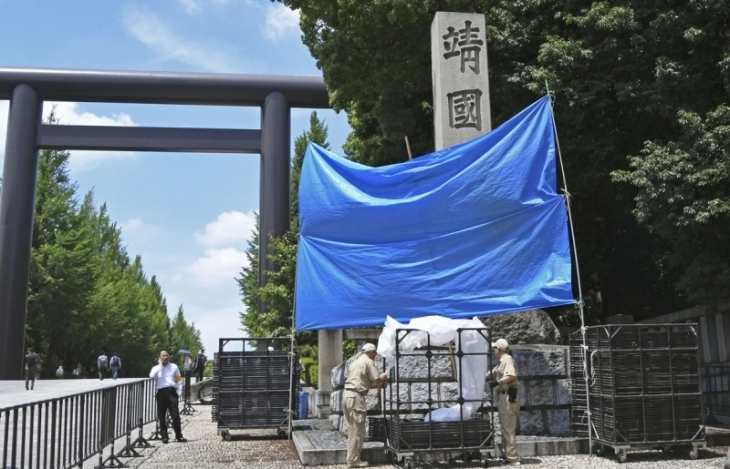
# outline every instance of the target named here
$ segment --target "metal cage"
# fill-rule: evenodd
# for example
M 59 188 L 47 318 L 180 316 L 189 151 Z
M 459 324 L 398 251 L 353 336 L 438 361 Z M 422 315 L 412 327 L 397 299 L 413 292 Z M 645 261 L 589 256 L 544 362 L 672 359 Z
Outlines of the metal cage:
M 409 352 L 401 351 L 400 344 L 415 332 L 423 332 L 412 329 L 397 329 L 396 334 L 394 365 L 390 372 L 390 386 L 384 391 L 383 415 L 380 432 L 384 434 L 386 450 L 394 456 L 397 462 L 402 462 L 406 468 L 410 469 L 414 457 L 422 457 L 429 453 L 432 459 L 437 459 L 440 454 L 452 458 L 455 454 L 466 460 L 479 457 L 486 466 L 486 456 L 494 457 L 496 453 L 494 437 L 494 420 L 491 400 L 486 392 L 474 400 L 465 398 L 458 383 L 462 383 L 464 369 L 470 357 L 481 356 L 487 360 L 487 370 L 492 368 L 492 357 L 488 329 L 466 328 L 457 330 L 457 339 L 446 346 L 431 346 L 431 336 L 427 334 L 427 341 L 424 346 Z M 459 418 L 453 421 L 433 421 L 425 418 L 431 411 L 468 404 L 477 410 L 473 416 L 458 412 Z M 471 334 L 470 340 L 484 341 L 483 352 L 467 352 L 462 345 L 466 334 Z M 419 369 L 421 373 L 413 373 Z
M 301 373 L 299 356 L 291 351 L 279 350 L 256 350 L 251 344 L 263 341 L 283 346 L 278 348 L 289 347 L 291 338 L 227 338 L 219 341 L 219 350 L 214 357 L 213 402 L 212 417 L 217 424 L 217 430 L 224 440 L 231 440 L 230 430 L 239 429 L 276 428 L 281 436 L 286 432 L 291 433 L 291 421 L 297 417 L 299 380 Z M 236 343 L 240 344 L 239 351 L 226 351 L 225 347 Z

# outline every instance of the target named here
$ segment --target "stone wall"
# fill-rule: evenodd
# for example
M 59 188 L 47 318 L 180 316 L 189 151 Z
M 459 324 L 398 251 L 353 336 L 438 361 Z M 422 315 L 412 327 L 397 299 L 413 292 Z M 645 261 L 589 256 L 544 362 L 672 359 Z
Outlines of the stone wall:
M 519 396 L 521 404 L 518 426 L 518 433 L 524 435 L 571 436 L 570 413 L 572 403 L 571 386 L 569 376 L 569 347 L 559 345 L 517 345 L 512 347 L 512 355 L 515 361 L 520 382 Z

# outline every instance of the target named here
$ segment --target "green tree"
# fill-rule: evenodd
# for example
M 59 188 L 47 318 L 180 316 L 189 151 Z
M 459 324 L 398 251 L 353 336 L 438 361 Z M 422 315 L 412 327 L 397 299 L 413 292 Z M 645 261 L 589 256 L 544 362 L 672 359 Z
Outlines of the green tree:
M 84 213 L 79 209 L 76 197 L 77 186 L 69 179 L 68 166 L 69 153 L 65 151 L 45 150 L 40 153 L 35 205 L 35 218 L 31 249 L 26 330 L 27 344 L 43 354 L 46 374 L 60 363 L 68 367 L 81 351 L 84 344 L 82 333 L 90 319 L 84 306 L 93 292 L 96 262 L 91 235 L 84 221 Z M 57 123 L 56 114 L 52 111 L 46 121 L 51 124 Z
M 108 354 L 117 353 L 122 356 L 125 376 L 146 376 L 160 347 L 169 347 L 171 336 L 166 303 L 156 279 L 146 280 L 140 256 L 131 261 L 123 244 L 121 230 L 110 220 L 105 204 L 96 210 L 92 191 L 87 194 L 80 203 L 76 198 L 77 185 L 70 180 L 68 169 L 69 152 L 45 150 L 40 153 L 30 266 L 26 343 L 40 352 L 44 359 L 44 374 L 48 375 L 61 363 L 68 371 L 80 364 L 90 371 L 102 349 Z M 53 111 L 46 122 L 58 124 Z M 191 324 L 190 334 L 198 333 Z
M 561 28 L 541 44 L 537 67 L 524 70 L 531 79 L 547 78 L 559 92 L 555 108 L 564 152 L 570 156 L 566 161 L 579 219 L 576 228 L 581 258 L 585 258 L 594 281 L 590 287 L 602 297 L 606 313 L 631 312 L 640 317 L 683 307 L 689 299 L 699 299 L 688 277 L 698 280 L 705 276 L 691 268 L 692 260 L 684 255 L 686 240 L 706 256 L 718 256 L 710 245 L 697 243 L 690 234 L 646 229 L 647 224 L 640 225 L 630 216 L 633 208 L 637 214 L 645 210 L 634 204 L 649 200 L 636 189 L 644 184 L 616 184 L 610 174 L 627 169 L 627 156 L 640 154 L 648 161 L 639 164 L 636 157 L 628 160 L 637 169 L 633 181 L 642 176 L 640 166 L 650 165 L 655 147 L 645 145 L 646 141 L 687 148 L 697 145 L 700 134 L 687 129 L 682 116 L 685 112 L 704 114 L 728 101 L 728 72 L 722 64 L 727 63 L 730 41 L 725 33 L 730 6 L 723 2 L 656 2 L 627 1 L 619 3 L 595 2 L 588 5 L 564 4 L 558 16 Z M 656 210 L 663 211 L 661 197 L 650 202 Z M 685 189 L 697 185 L 698 179 L 687 178 Z M 653 174 L 658 175 L 663 169 L 656 167 Z M 716 191 L 714 195 L 722 197 L 724 192 Z
M 173 321 L 170 330 L 170 350 L 167 351 L 173 356 L 178 354 L 181 349 L 185 349 L 189 351 L 193 354 L 197 354 L 197 351 L 202 348 L 202 343 L 200 337 L 200 332 L 195 328 L 194 323 L 188 324 L 184 316 L 183 306 L 181 304 Z
M 433 149 L 430 67 L 430 24 L 436 11 L 473 12 L 486 14 L 492 120 L 496 126 L 544 93 L 546 81 L 554 93 L 556 121 L 571 198 L 586 307 L 593 321 L 616 313 L 632 313 L 640 317 L 684 307 L 701 279 L 711 272 L 723 278 L 721 265 L 700 272 L 687 264 L 696 253 L 687 251 L 681 238 L 661 236 L 658 230 L 639 225 L 632 214 L 638 186 L 612 181 L 611 172 L 628 169 L 627 157 L 636 154 L 645 159 L 644 142 L 680 143 L 683 125 L 677 118 L 678 112 L 694 112 L 703 116 L 727 102 L 729 38 L 726 33 L 730 6 L 725 2 L 645 2 L 634 0 L 599 2 L 556 0 L 491 1 L 439 0 L 420 2 L 385 0 L 377 2 L 348 2 L 337 0 L 281 0 L 286 6 L 299 9 L 303 39 L 324 74 L 333 107 L 346 111 L 353 130 L 346 143 L 346 153 L 354 160 L 374 166 L 404 161 L 403 136 L 408 136 L 417 155 Z M 697 249 L 710 258 L 717 251 L 704 243 Z M 717 294 L 708 291 L 701 295 L 706 298 Z
M 613 172 L 615 180 L 629 183 L 638 189 L 633 213 L 638 220 L 671 244 L 672 250 L 666 261 L 668 265 L 680 271 L 678 286 L 692 300 L 709 305 L 730 301 L 730 294 L 726 286 L 730 281 L 730 246 L 727 242 L 730 231 L 730 108 L 721 105 L 703 117 L 695 112 L 680 112 L 678 120 L 682 126 L 681 136 L 676 142 L 647 141 L 640 156 L 629 156 L 630 170 Z

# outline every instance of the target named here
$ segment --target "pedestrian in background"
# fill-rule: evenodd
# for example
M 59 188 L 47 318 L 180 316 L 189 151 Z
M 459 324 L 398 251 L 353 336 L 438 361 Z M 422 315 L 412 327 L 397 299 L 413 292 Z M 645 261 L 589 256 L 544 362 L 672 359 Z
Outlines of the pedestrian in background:
M 33 348 L 29 347 L 27 350 L 27 354 L 25 357 L 25 373 L 26 371 L 25 384 L 26 390 L 33 390 L 36 377 L 36 371 L 40 361 L 38 355 L 34 353 Z
M 97 359 L 97 365 L 99 377 L 100 380 L 103 380 L 106 373 L 107 368 L 108 364 L 108 357 L 106 356 L 104 351 L 102 351 L 100 356 Z
M 517 377 L 517 371 L 513 359 L 509 353 L 509 344 L 505 339 L 501 338 L 492 344 L 494 354 L 501 361 L 494 369 L 487 373 L 487 379 L 493 378 L 489 385 L 491 389 L 496 389 L 498 393 L 498 415 L 501 427 L 502 439 L 502 465 L 520 465 L 519 456 L 516 445 L 516 428 L 520 405 L 517 395 L 519 384 Z
M 377 354 L 375 345 L 367 342 L 362 348 L 363 354 L 350 365 L 345 385 L 343 409 L 343 413 L 348 429 L 347 456 L 347 468 L 360 468 L 368 466 L 368 462 L 361 460 L 361 452 L 366 433 L 365 429 L 367 410 L 365 399 L 368 390 L 374 388 L 384 388 L 387 384 L 387 373 L 378 373 L 373 361 Z
M 169 437 L 166 419 L 166 414 L 169 410 L 172 420 L 177 442 L 185 442 L 188 440 L 183 437 L 179 413 L 179 398 L 182 392 L 182 378 L 178 366 L 169 362 L 169 353 L 164 349 L 160 351 L 157 365 L 152 368 L 149 377 L 155 379 L 157 392 L 156 391 L 157 413 L 163 444 L 169 443 Z
M 55 373 L 57 377 L 61 378 L 62 380 L 64 377 L 64 370 L 62 365 L 59 365 L 59 366 Z
M 205 369 L 207 358 L 204 354 L 202 349 L 200 349 L 198 354 L 196 358 L 196 364 L 194 369 L 196 376 L 196 383 L 202 380 Z
M 122 365 L 121 359 L 120 358 L 116 352 L 115 352 L 111 358 L 109 363 L 110 363 L 111 372 L 113 380 L 116 380 L 118 376 L 119 371 Z

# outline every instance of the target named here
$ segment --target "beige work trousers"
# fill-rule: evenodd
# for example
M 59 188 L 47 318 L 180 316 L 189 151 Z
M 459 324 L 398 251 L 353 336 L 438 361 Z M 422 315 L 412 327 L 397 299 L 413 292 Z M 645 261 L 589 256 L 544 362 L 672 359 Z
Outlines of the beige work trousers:
M 367 410 L 364 395 L 353 391 L 345 390 L 344 392 L 343 415 L 348 428 L 347 457 L 347 466 L 350 467 L 361 463 L 360 455 L 366 434 L 366 420 Z
M 516 432 L 517 420 L 520 408 L 519 398 L 515 403 L 510 403 L 508 399 L 509 395 L 500 393 L 498 404 L 498 414 L 501 428 L 502 440 L 502 451 L 505 458 L 510 462 L 514 462 L 519 461 L 519 457 L 516 446 Z

